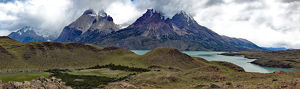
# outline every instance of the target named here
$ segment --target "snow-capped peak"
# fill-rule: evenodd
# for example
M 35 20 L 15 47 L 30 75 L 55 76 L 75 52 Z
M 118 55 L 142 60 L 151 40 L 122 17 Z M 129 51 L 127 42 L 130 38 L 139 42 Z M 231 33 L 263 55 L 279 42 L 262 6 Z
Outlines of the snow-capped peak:
M 105 17 L 107 17 L 107 13 L 106 12 L 105 13 L 103 9 L 99 11 L 98 16 Z
M 18 35 L 21 35 L 26 32 L 29 31 L 35 31 L 37 29 L 32 27 L 26 26 L 25 27 L 21 29 L 18 31 L 16 31 L 20 34 Z
M 49 30 L 43 30 L 39 29 L 39 31 L 37 28 L 33 27 L 26 26 L 24 27 L 17 31 L 17 32 L 19 35 L 26 34 L 35 34 L 39 36 L 41 36 L 47 39 L 49 39 L 51 37 L 56 37 L 55 33 Z

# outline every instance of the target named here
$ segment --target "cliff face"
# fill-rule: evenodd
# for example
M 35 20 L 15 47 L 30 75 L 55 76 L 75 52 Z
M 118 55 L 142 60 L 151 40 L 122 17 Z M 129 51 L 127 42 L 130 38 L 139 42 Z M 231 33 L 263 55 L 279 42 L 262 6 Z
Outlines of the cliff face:
M 101 11 L 97 14 L 92 10 L 86 10 L 83 14 L 83 15 L 79 17 L 76 21 L 73 22 L 69 25 L 65 27 L 60 35 L 55 41 L 58 42 L 79 42 L 86 43 L 90 41 L 106 35 L 119 30 L 113 21 L 113 18 L 107 15 L 103 10 Z

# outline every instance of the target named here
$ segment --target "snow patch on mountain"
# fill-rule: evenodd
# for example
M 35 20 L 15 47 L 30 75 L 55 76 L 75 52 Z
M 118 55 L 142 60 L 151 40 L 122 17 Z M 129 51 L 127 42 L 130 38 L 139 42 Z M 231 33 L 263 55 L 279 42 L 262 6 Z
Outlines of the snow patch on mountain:
M 100 10 L 98 13 L 99 16 L 102 17 L 106 17 L 107 15 L 106 11 L 105 13 L 104 10 Z

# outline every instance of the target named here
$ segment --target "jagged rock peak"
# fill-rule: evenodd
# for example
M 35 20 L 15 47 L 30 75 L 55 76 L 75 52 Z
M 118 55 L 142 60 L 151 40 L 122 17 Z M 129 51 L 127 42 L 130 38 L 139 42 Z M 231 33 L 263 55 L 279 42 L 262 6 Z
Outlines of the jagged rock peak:
M 113 18 L 112 17 L 108 15 L 107 20 L 109 21 L 113 21 Z
M 157 15 L 158 14 L 161 20 L 162 19 L 164 20 L 168 19 L 170 19 L 166 16 L 163 15 L 165 14 L 159 11 L 157 11 L 153 9 L 147 9 L 147 12 L 143 15 L 146 15 L 146 17 L 152 17 L 153 15 Z
M 188 23 L 190 20 L 194 20 L 192 16 L 188 15 L 185 11 L 179 11 L 179 12 L 175 14 L 172 18 L 176 17 L 177 16 L 181 16 L 185 18 L 185 20 L 186 18 Z
M 93 9 L 89 9 L 87 10 L 82 14 L 85 15 L 97 15 L 97 13 L 95 13 Z
M 102 17 L 106 17 L 107 15 L 107 14 L 103 9 L 98 12 L 98 16 Z
M 155 14 L 160 13 L 153 9 L 147 9 L 147 10 L 146 14 L 150 16 L 149 17 L 153 16 Z

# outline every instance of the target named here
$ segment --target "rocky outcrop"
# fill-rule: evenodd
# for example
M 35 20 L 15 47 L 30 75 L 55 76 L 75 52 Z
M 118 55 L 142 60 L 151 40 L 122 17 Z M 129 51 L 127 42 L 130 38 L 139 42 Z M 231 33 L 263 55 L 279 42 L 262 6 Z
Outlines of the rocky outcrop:
M 58 78 L 53 77 L 50 79 L 48 79 L 42 76 L 42 77 L 37 78 L 36 80 L 20 82 L 10 81 L 7 83 L 2 84 L 2 82 L 0 79 L 0 88 L 7 89 L 73 89 L 70 87 L 68 87 L 64 84 L 67 84 L 60 79 L 56 79 Z

